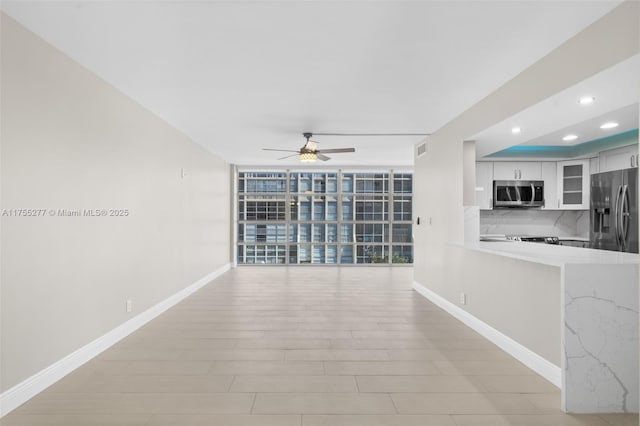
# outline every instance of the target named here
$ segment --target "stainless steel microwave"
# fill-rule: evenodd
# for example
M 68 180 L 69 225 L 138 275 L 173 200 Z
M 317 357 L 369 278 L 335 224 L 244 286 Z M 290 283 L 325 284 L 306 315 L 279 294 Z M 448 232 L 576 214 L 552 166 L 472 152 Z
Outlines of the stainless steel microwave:
M 517 180 L 513 181 L 493 181 L 493 206 L 497 208 L 504 207 L 542 207 L 544 204 L 544 181 Z

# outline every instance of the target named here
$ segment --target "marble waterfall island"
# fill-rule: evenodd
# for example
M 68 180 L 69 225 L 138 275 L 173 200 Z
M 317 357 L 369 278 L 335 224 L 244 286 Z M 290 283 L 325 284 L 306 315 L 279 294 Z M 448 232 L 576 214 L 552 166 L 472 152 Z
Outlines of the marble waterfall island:
M 563 395 L 563 405 L 568 412 L 581 413 L 606 412 L 638 412 L 638 265 L 567 264 L 564 269 L 564 297 L 563 346 L 564 350 L 563 367 Z
M 638 336 L 639 274 L 640 255 L 634 254 L 547 244 L 507 241 L 503 242 L 480 242 L 451 244 L 449 255 L 453 260 L 449 266 L 450 286 L 467 294 L 465 306 L 452 306 L 465 316 L 482 325 L 475 329 L 482 333 L 483 327 L 492 331 L 484 335 L 534 370 L 561 388 L 563 411 L 573 413 L 618 413 L 639 412 L 639 340 Z M 496 304 L 497 300 L 514 302 Z

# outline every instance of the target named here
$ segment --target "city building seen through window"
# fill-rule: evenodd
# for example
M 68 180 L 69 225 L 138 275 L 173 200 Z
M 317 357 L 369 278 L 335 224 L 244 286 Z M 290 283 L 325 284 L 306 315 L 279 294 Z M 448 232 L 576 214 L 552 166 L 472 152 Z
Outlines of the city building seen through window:
M 412 174 L 387 172 L 347 173 L 339 171 L 305 172 L 275 171 L 240 171 L 238 175 L 237 236 L 237 264 L 407 264 L 413 262 L 412 221 Z

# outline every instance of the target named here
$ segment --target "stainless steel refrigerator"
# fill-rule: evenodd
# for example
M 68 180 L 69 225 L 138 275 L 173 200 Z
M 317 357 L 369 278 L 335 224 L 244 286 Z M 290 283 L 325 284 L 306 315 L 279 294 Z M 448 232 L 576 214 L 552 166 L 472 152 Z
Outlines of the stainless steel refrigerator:
M 591 178 L 590 226 L 590 248 L 638 253 L 638 169 L 633 168 L 616 171 L 593 174 Z

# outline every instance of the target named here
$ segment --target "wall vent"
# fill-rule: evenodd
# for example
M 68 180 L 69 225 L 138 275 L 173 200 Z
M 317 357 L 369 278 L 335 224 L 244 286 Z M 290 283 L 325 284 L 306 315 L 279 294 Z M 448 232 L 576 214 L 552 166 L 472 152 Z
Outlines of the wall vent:
M 425 142 L 420 144 L 417 147 L 416 155 L 419 157 L 425 154 L 427 150 L 427 143 Z

